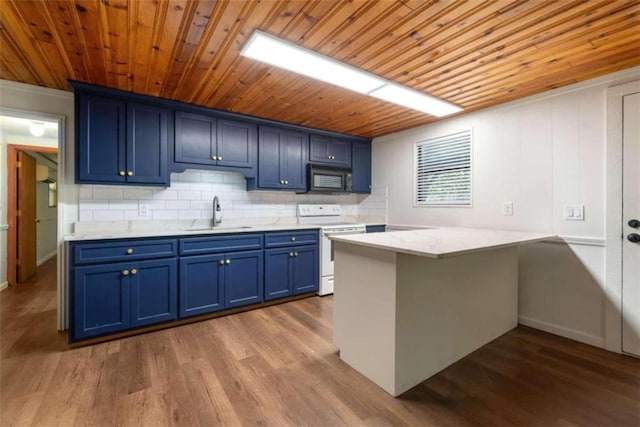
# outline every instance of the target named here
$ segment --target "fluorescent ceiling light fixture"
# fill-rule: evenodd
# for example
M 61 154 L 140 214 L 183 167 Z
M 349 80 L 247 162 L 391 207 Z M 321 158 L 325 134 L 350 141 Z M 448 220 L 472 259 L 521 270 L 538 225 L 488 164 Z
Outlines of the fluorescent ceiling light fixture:
M 421 92 L 395 83 L 313 51 L 299 46 L 256 29 L 241 50 L 240 54 L 264 63 L 363 94 L 368 95 L 399 105 L 439 117 L 463 110 L 456 105 L 425 94 Z
M 386 81 L 372 74 L 366 73 L 356 68 L 310 50 L 303 48 L 260 31 L 255 31 L 241 50 L 240 54 L 247 57 L 315 79 L 364 94 L 384 85 Z
M 416 90 L 394 83 L 389 83 L 369 93 L 370 96 L 400 105 L 435 116 L 440 117 L 455 113 L 463 110 L 458 106 L 435 97 L 428 95 Z

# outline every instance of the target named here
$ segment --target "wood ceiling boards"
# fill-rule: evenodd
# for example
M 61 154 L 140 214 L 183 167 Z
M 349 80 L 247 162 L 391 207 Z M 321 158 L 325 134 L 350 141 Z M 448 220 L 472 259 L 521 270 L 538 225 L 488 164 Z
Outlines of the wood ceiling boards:
M 2 0 L 0 27 L 0 78 L 70 91 L 67 78 L 286 122 L 371 137 L 375 137 L 435 121 L 435 117 L 344 90 L 240 57 L 238 52 L 253 30 L 260 29 L 397 82 L 453 102 L 470 111 L 494 105 L 640 64 L 640 1 L 604 0 L 580 1 L 473 0 L 469 1 L 367 0 L 337 1 L 321 0 L 263 1 L 233 0 L 203 1 L 166 0 L 30 1 Z

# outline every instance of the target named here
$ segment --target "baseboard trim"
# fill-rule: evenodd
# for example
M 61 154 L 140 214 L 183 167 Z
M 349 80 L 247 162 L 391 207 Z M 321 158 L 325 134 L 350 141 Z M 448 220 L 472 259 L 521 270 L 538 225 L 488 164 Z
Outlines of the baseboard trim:
M 57 255 L 57 253 L 56 249 L 37 261 L 37 265 L 38 267 L 53 257 Z
M 557 325 L 523 316 L 519 315 L 518 318 L 518 322 L 523 325 L 527 326 L 547 332 L 567 338 L 604 349 L 605 345 L 604 338 Z
M 576 245 L 596 246 L 605 247 L 606 243 L 604 238 L 595 237 L 573 236 L 561 235 L 544 241 L 546 243 L 554 243 Z
M 4 281 L 6 282 L 0 283 L 0 292 L 3 291 L 8 288 L 8 281 Z

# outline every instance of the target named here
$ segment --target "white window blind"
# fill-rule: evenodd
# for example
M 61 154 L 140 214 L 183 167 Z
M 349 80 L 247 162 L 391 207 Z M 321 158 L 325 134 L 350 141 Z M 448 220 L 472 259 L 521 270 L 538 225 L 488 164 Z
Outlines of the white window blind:
M 471 182 L 471 168 L 472 138 L 471 130 L 465 131 L 430 139 L 416 143 L 416 205 L 445 205 L 470 206 L 472 201 Z

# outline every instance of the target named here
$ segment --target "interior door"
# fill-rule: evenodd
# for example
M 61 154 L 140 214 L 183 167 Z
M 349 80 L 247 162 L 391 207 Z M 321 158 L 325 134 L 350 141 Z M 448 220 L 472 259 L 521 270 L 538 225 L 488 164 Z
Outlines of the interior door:
M 17 185 L 17 272 L 16 276 L 18 283 L 23 282 L 36 273 L 36 171 L 36 163 L 34 158 L 27 154 L 20 151 L 18 152 Z
M 622 310 L 623 327 L 622 348 L 624 352 L 640 356 L 640 170 L 638 166 L 640 162 L 640 93 L 623 96 L 623 257 L 623 277 Z

